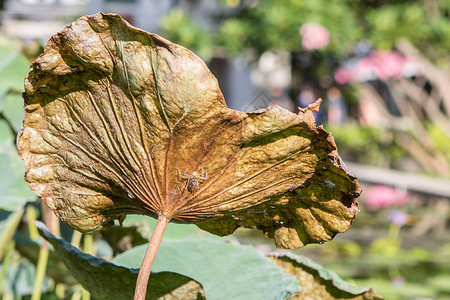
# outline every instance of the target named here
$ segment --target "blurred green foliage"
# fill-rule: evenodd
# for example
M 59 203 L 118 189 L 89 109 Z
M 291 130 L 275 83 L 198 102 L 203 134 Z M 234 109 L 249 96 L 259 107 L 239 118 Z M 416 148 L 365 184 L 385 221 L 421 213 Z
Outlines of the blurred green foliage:
M 450 135 L 447 133 L 443 132 L 441 128 L 438 126 L 434 124 L 429 124 L 427 130 L 434 143 L 436 148 L 439 152 L 443 153 L 447 160 L 448 161 L 450 162 Z
M 395 132 L 386 130 L 378 127 L 362 127 L 356 124 L 349 123 L 342 126 L 326 126 L 327 130 L 333 133 L 337 146 L 342 157 L 346 160 L 369 165 L 399 168 L 402 161 L 408 154 L 398 143 L 395 138 Z
M 380 166 L 386 168 L 403 169 L 405 161 L 409 160 L 410 162 L 414 161 L 405 147 L 396 136 L 400 134 L 408 134 L 408 132 L 393 130 L 387 130 L 381 127 L 364 127 L 354 123 L 349 123 L 339 126 L 335 126 L 325 125 L 326 129 L 333 133 L 340 155 L 346 160 L 362 164 L 376 166 Z M 426 130 L 427 134 L 431 139 L 437 153 L 442 153 L 449 164 L 450 162 L 450 137 L 438 126 L 432 123 L 428 123 Z
M 362 39 L 368 39 L 376 49 L 391 49 L 399 38 L 407 38 L 431 60 L 444 66 L 449 64 L 450 0 L 432 1 L 366 0 L 332 0 L 328 1 L 262 0 L 248 6 L 242 1 L 231 1 L 222 2 L 224 10 L 231 9 L 228 13 L 216 17 L 217 27 L 207 28 L 198 23 L 187 13 L 177 8 L 161 19 L 161 35 L 192 50 L 203 58 L 208 59 L 214 55 L 227 53 L 231 56 L 250 51 L 257 56 L 267 50 L 275 48 L 295 52 L 302 52 L 299 28 L 303 23 L 314 22 L 322 24 L 330 31 L 331 39 L 328 47 L 314 53 L 316 60 L 313 65 L 316 73 L 329 74 L 336 61 L 340 61 L 352 54 L 355 44 Z M 449 281 L 450 267 L 450 240 L 446 239 L 447 244 L 431 247 L 433 236 L 422 236 L 414 247 L 406 247 L 402 242 L 411 236 L 411 228 L 402 228 L 400 236 L 395 239 L 387 236 L 389 225 L 382 212 L 368 214 L 363 211 L 348 234 L 344 238 L 320 246 L 312 245 L 300 252 L 314 257 L 331 269 L 360 286 L 371 286 L 388 299 L 416 299 L 420 297 L 433 297 L 437 299 L 450 299 Z M 8 218 L 12 216 L 11 212 L 20 209 L 26 201 L 32 201 L 36 199 L 23 181 L 23 166 L 15 152 L 15 135 L 20 127 L 22 118 L 22 102 L 20 94 L 29 62 L 17 51 L 7 46 L 0 46 L 0 164 L 4 180 L 0 185 L 1 196 L 0 201 L 0 229 L 5 231 Z M 344 158 L 367 164 L 397 167 L 407 155 L 405 150 L 396 142 L 395 133 L 378 128 L 365 128 L 350 124 L 340 127 L 328 127 L 335 137 L 340 152 Z M 2 259 L 0 266 L 5 271 L 3 281 L 9 287 L 3 290 L 4 295 L 11 296 L 14 292 L 16 297 L 30 294 L 35 275 L 35 266 L 17 253 L 17 248 L 14 253 L 4 254 L 12 260 Z M 49 291 L 42 299 L 61 299 L 79 294 L 80 286 L 66 286 L 62 296 L 58 295 L 57 286 L 50 275 L 44 283 L 44 292 Z M 431 124 L 426 129 L 439 150 L 450 160 L 450 138 L 438 127 Z M 134 226 L 139 230 L 145 229 L 140 241 L 145 243 L 155 220 L 147 218 L 145 222 L 136 222 L 141 217 L 131 217 L 125 221 L 126 230 Z M 193 227 L 183 226 L 183 231 L 168 229 L 167 237 L 178 239 L 189 235 L 194 241 L 199 231 L 188 233 Z M 22 220 L 14 240 L 1 241 L 10 245 L 19 244 L 19 237 L 28 234 L 26 225 L 30 220 Z M 115 243 L 134 246 L 128 239 L 117 233 Z M 331 57 L 334 62 L 322 64 L 323 59 Z M 414 215 L 419 215 L 424 208 L 415 208 Z M 107 240 L 106 235 L 95 237 L 100 241 Z M 359 240 L 364 234 L 369 243 Z M 253 240 L 253 244 L 261 245 L 263 241 Z M 404 282 L 395 282 L 396 278 L 403 278 Z M 56 269 L 56 263 L 49 266 Z
M 392 49 L 400 38 L 406 38 L 433 61 L 448 64 L 448 57 L 450 46 L 448 35 L 450 31 L 450 0 L 433 1 L 412 0 L 407 2 L 396 0 L 372 0 L 368 1 L 358 0 L 328 0 L 307 1 L 285 0 L 261 0 L 259 1 L 236 1 L 226 1 L 222 3 L 223 12 L 210 17 L 217 26 L 210 28 L 203 27 L 176 7 L 161 23 L 163 34 L 173 41 L 196 51 L 201 56 L 212 49 L 226 49 L 230 55 L 237 55 L 250 49 L 258 56 L 267 50 L 282 49 L 292 52 L 302 51 L 299 29 L 304 23 L 315 22 L 327 28 L 330 33 L 330 43 L 326 48 L 317 52 L 333 55 L 336 60 L 353 53 L 355 44 L 365 38 L 377 49 Z
M 370 10 L 367 15 L 367 20 L 369 25 L 367 33 L 370 40 L 380 49 L 392 49 L 398 39 L 403 38 L 407 39 L 429 57 L 437 63 L 444 63 L 449 54 L 450 44 L 448 37 L 450 30 L 450 21 L 448 17 L 450 6 L 450 2 L 446 0 L 444 1 L 428 1 L 428 3 L 435 4 L 435 9 L 425 6 L 423 1 L 410 1 L 402 3 L 396 3 L 388 5 L 384 5 L 376 9 Z
M 354 10 L 346 1 L 329 1 L 325 0 L 309 1 L 281 0 L 283 1 L 268 0 L 259 1 L 257 5 L 242 10 L 234 17 L 222 21 L 218 42 L 226 47 L 233 53 L 240 53 L 249 48 L 255 49 L 260 54 L 269 49 L 282 49 L 292 52 L 301 51 L 301 37 L 299 33 L 300 26 L 306 23 L 313 22 L 319 23 L 328 29 L 330 33 L 330 44 L 324 51 L 333 53 L 337 55 L 346 55 L 352 48 L 355 42 L 362 37 L 362 29 L 359 25 Z
M 208 60 L 212 57 L 211 46 L 212 40 L 205 30 L 191 18 L 191 16 L 181 9 L 175 8 L 167 15 L 162 18 L 160 23 L 161 29 L 161 34 L 166 38 L 171 41 L 181 45 L 191 50 L 204 59 Z

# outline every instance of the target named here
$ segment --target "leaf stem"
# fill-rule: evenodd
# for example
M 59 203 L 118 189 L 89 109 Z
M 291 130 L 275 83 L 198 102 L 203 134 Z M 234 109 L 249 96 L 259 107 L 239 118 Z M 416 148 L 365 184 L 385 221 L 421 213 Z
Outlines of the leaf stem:
M 141 266 L 138 276 L 135 289 L 134 300 L 143 300 L 145 299 L 147 287 L 151 269 L 153 263 L 159 248 L 165 230 L 170 220 L 170 218 L 163 214 L 160 214 L 152 234 L 148 247 Z
M 44 280 L 47 267 L 48 259 L 49 252 L 48 243 L 47 241 L 43 241 L 43 243 L 40 249 L 38 263 L 37 262 L 36 273 L 36 277 L 34 283 L 33 293 L 31 299 L 32 300 L 38 300 L 41 298 L 42 290 L 42 285 Z
M 95 252 L 96 252 L 94 243 L 94 235 L 92 234 L 86 234 L 84 235 L 83 252 L 95 256 Z M 82 293 L 81 300 L 90 300 L 91 298 L 90 292 L 83 288 L 82 291 Z
M 27 224 L 29 232 L 29 236 L 32 241 L 37 241 L 39 237 L 39 234 L 37 228 L 34 224 L 34 222 L 36 219 L 36 209 L 34 205 L 33 204 L 29 204 L 31 205 L 26 206 L 26 214 Z
M 71 241 L 71 244 L 77 248 L 81 249 L 80 248 L 80 246 L 82 237 L 82 233 L 74 229 Z
M 3 225 L 2 230 L 0 233 L 0 261 L 2 260 L 4 255 L 7 251 L 8 249 L 9 241 L 14 239 L 14 234 L 22 218 L 24 212 L 23 208 L 9 215 L 6 221 Z
M 10 264 L 12 260 L 13 253 L 15 246 L 15 242 L 16 241 L 12 240 L 8 242 L 8 247 L 6 251 L 4 259 L 1 266 L 0 277 L 0 297 L 5 292 L 3 288 L 3 281 L 6 276 L 7 271 Z M 2 299 L 6 298 L 6 295 L 3 295 Z

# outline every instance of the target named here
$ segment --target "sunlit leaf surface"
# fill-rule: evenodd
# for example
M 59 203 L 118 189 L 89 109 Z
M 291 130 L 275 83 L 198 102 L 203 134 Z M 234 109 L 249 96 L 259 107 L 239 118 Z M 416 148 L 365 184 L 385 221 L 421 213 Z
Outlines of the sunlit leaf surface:
M 300 290 L 299 283 L 294 276 L 284 273 L 269 259 L 252 247 L 235 245 L 226 242 L 216 237 L 202 238 L 190 238 L 181 239 L 163 239 L 160 250 L 153 266 L 153 271 L 169 271 L 184 274 L 202 283 L 207 299 L 212 300 L 231 299 L 236 300 L 259 299 L 285 299 Z M 139 267 L 146 250 L 146 245 L 141 245 L 116 256 L 113 263 L 128 267 Z
M 26 164 L 26 179 L 32 189 L 63 220 L 75 228 L 86 232 L 98 230 L 114 219 L 126 214 L 165 215 L 174 222 L 195 223 L 203 229 L 219 235 L 231 234 L 238 226 L 258 227 L 269 237 L 274 237 L 278 247 L 297 248 L 312 242 L 323 242 L 348 229 L 357 212 L 356 198 L 359 194 L 359 187 L 355 177 L 348 175 L 340 160 L 332 137 L 321 127 L 316 127 L 312 111 L 318 108 L 318 103 L 295 114 L 276 106 L 252 113 L 245 113 L 227 108 L 216 79 L 201 60 L 190 51 L 164 39 L 131 26 L 118 16 L 99 14 L 83 17 L 50 39 L 43 54 L 34 62 L 25 82 L 26 113 L 25 126 L 18 141 L 19 152 Z

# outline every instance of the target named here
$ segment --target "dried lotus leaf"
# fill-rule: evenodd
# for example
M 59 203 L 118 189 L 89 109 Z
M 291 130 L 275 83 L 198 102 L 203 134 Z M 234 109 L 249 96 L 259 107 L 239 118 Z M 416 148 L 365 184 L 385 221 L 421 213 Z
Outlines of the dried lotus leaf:
M 81 18 L 50 39 L 43 54 L 33 63 L 25 82 L 25 123 L 18 140 L 18 150 L 26 165 L 26 179 L 34 192 L 64 221 L 76 229 L 86 232 L 97 231 L 112 220 L 127 214 L 164 215 L 172 221 L 182 223 L 195 223 L 201 228 L 219 235 L 228 235 L 240 226 L 258 227 L 269 237 L 274 237 L 278 247 L 297 248 L 307 244 L 328 241 L 337 233 L 347 230 L 358 211 L 356 199 L 361 191 L 356 178 L 349 174 L 340 159 L 332 136 L 314 122 L 313 110 L 318 109 L 319 102 L 295 114 L 276 105 L 250 114 L 227 108 L 216 79 L 201 60 L 192 52 L 161 37 L 133 27 L 117 15 L 99 13 Z

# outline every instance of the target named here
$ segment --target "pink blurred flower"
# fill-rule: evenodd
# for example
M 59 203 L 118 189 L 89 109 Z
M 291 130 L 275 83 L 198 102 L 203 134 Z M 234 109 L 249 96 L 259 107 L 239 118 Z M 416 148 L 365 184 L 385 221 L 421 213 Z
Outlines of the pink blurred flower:
M 368 208 L 372 210 L 376 210 L 385 207 L 389 207 L 393 206 L 402 205 L 408 202 L 409 198 L 409 193 L 404 190 L 399 190 L 392 187 L 380 185 L 375 185 L 367 191 L 365 203 Z
M 402 72 L 402 68 L 405 63 L 407 58 L 397 52 L 391 51 L 375 51 L 368 56 L 364 58 L 359 61 L 360 68 L 369 68 L 379 79 L 384 80 L 391 78 L 399 78 L 403 75 Z
M 335 72 L 335 79 L 337 83 L 341 84 L 345 84 L 349 82 L 353 81 L 353 79 L 349 71 L 343 68 L 339 69 Z
M 305 50 L 310 51 L 321 49 L 325 48 L 328 45 L 330 37 L 329 32 L 326 28 L 319 24 L 315 23 L 307 23 L 300 26 L 299 32 L 302 38 L 302 46 Z
M 335 78 L 338 83 L 345 83 L 357 81 L 360 82 L 368 81 L 377 79 L 384 80 L 392 78 L 397 79 L 403 76 L 412 76 L 418 74 L 419 71 L 417 63 L 413 60 L 395 51 L 373 51 L 368 55 L 361 58 L 355 58 L 348 61 L 340 68 L 335 73 Z M 346 74 L 345 78 L 342 74 Z

